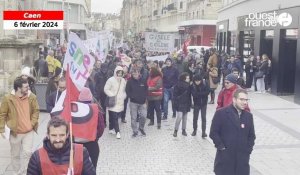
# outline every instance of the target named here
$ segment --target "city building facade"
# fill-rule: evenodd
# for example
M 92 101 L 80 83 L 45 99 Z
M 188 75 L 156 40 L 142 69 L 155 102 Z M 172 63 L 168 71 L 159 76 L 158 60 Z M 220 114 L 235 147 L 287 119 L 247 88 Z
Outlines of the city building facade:
M 217 9 L 221 7 L 221 0 L 123 0 L 123 7 L 121 11 L 121 23 L 123 34 L 126 38 L 137 36 L 144 36 L 140 33 L 147 32 L 158 32 L 171 33 L 175 35 L 175 47 L 180 47 L 185 39 L 190 36 L 194 45 L 205 45 L 212 46 L 215 40 L 215 30 L 217 15 Z
M 38 39 L 36 30 L 3 30 L 3 20 L 1 20 L 0 23 L 0 71 L 1 73 L 5 72 L 11 74 L 15 73 L 18 70 L 20 70 L 22 65 L 31 66 L 34 60 L 38 58 L 38 53 L 39 47 L 42 43 L 42 41 Z M 0 1 L 0 11 L 9 10 L 40 10 L 42 6 L 42 2 L 37 2 L 33 0 L 12 0 L 8 1 Z M 3 19 L 2 12 L 0 18 Z
M 242 59 L 250 56 L 251 55 L 260 56 L 263 54 L 267 54 L 271 60 L 272 64 L 271 81 L 271 93 L 278 95 L 294 95 L 294 101 L 300 104 L 300 39 L 299 35 L 300 25 L 300 2 L 296 0 L 285 1 L 281 0 L 273 0 L 271 4 L 269 0 L 223 0 L 223 7 L 218 11 L 217 36 L 217 44 L 218 50 L 223 50 L 231 54 L 234 50 L 236 55 L 240 55 Z

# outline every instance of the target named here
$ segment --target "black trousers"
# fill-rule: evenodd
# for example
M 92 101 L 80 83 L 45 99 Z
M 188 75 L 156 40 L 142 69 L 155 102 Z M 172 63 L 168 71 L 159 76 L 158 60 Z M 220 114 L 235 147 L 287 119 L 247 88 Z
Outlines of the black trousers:
M 253 83 L 254 76 L 254 72 L 252 72 L 248 73 L 250 72 L 246 73 L 246 88 L 251 88 L 251 87 Z
M 202 133 L 205 133 L 206 129 L 206 117 L 207 105 L 201 106 L 196 105 L 194 106 L 193 117 L 193 129 L 196 130 L 197 130 L 198 126 L 198 121 L 199 111 L 201 111 L 201 116 L 202 126 L 201 130 L 202 128 Z
M 119 116 L 120 118 L 122 114 L 122 112 L 117 112 L 109 111 L 109 130 L 110 130 L 114 129 L 116 133 L 119 132 L 120 132 L 118 120 Z
M 88 151 L 92 162 L 96 170 L 97 167 L 97 164 L 99 156 L 100 149 L 99 148 L 98 141 L 93 141 L 85 143 L 83 145 L 87 150 Z
M 161 123 L 161 114 L 162 116 L 160 107 L 161 103 L 161 100 L 150 100 L 152 101 L 148 101 L 148 108 L 149 114 L 149 118 L 151 122 L 154 122 L 154 110 L 155 110 L 157 117 L 157 123 Z

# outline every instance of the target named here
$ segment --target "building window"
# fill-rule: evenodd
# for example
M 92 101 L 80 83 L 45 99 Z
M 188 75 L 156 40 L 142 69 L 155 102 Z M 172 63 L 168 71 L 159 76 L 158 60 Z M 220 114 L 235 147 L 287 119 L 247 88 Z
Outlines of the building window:
M 183 9 L 183 2 L 180 2 L 180 9 Z

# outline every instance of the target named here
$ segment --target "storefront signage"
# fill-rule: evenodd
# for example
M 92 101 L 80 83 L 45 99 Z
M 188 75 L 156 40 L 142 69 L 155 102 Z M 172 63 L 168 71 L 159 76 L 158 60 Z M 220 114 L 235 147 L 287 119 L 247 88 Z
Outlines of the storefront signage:
M 146 32 L 145 35 L 145 47 L 147 51 L 160 52 L 172 52 L 174 49 L 174 34 L 162 33 L 150 32 Z
M 245 20 L 245 26 L 248 27 L 276 27 L 278 24 L 284 27 L 290 26 L 292 22 L 292 18 L 291 14 L 285 12 L 278 14 L 275 10 L 274 12 L 266 13 L 250 13 L 246 19 Z

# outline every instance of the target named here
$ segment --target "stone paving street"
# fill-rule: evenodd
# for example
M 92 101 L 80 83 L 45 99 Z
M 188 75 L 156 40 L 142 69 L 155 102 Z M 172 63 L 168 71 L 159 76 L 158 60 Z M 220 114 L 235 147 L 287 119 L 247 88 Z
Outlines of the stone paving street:
M 120 123 L 121 133 L 122 138 L 118 140 L 106 130 L 99 142 L 101 151 L 100 158 L 97 169 L 97 174 L 106 175 L 192 175 L 209 175 L 213 174 L 213 162 L 215 154 L 215 149 L 210 139 L 202 139 L 200 130 L 195 138 L 191 136 L 192 128 L 192 113 L 189 113 L 187 131 L 189 135 L 185 138 L 179 131 L 177 139 L 172 136 L 175 120 L 169 117 L 168 121 L 162 121 L 162 130 L 157 130 L 156 126 L 147 127 L 148 120 L 145 127 L 146 137 L 139 136 L 136 138 L 131 138 L 130 116 L 128 111 L 127 116 L 127 124 Z M 300 106 L 276 96 L 268 94 L 256 94 L 253 92 L 249 94 L 250 98 L 250 108 L 254 115 L 255 128 L 257 137 L 253 153 L 251 156 L 251 175 L 298 175 L 300 171 L 300 127 L 298 126 L 300 122 Z M 0 139 L 0 174 L 12 174 L 9 165 L 10 158 L 8 141 Z M 39 135 L 36 135 L 34 148 L 41 146 L 41 141 L 45 134 L 46 130 L 46 125 L 49 118 L 48 114 L 42 113 L 40 119 Z M 213 114 L 215 110 L 215 105 L 208 105 L 207 119 L 208 133 Z

